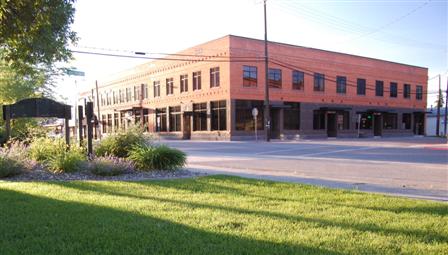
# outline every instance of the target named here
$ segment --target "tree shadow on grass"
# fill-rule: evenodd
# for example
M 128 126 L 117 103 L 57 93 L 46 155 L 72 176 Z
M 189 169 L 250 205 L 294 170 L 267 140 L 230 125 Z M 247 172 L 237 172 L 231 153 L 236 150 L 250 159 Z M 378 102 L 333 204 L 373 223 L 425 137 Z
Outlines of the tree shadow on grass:
M 314 224 L 318 227 L 326 228 L 331 227 L 346 229 L 350 229 L 355 231 L 370 232 L 383 235 L 402 235 L 414 237 L 419 241 L 428 244 L 436 242 L 448 242 L 448 237 L 438 232 L 420 230 L 416 229 L 402 229 L 371 224 L 359 223 L 354 219 L 348 222 L 309 217 L 298 215 L 291 215 L 277 212 L 226 206 L 218 204 L 192 202 L 184 200 L 179 200 L 149 195 L 136 195 L 103 186 L 99 183 L 73 182 L 51 182 L 54 184 L 69 188 L 100 193 L 114 196 L 118 196 L 137 199 L 150 200 L 164 203 L 168 203 L 189 208 L 201 208 L 224 211 L 226 212 L 247 215 L 253 215 L 290 221 L 291 223 L 298 222 L 305 222 Z M 159 185 L 160 181 L 132 182 L 135 184 L 146 186 Z M 178 182 L 169 182 L 173 184 L 168 187 L 175 188 Z
M 132 212 L 77 202 L 69 202 L 31 195 L 15 191 L 0 189 L 0 210 L 2 218 L 0 225 L 0 254 L 7 254 L 208 254 L 342 254 L 329 250 L 299 245 L 256 240 L 222 233 L 211 232 L 156 218 L 145 216 Z M 82 188 L 82 185 L 66 185 L 68 186 Z M 60 183 L 64 185 L 72 183 Z

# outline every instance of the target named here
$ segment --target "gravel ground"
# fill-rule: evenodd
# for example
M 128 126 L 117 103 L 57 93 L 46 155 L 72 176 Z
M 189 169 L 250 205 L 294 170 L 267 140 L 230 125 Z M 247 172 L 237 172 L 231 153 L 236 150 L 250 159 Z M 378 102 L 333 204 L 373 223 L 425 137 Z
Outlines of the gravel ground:
M 0 180 L 11 181 L 62 181 L 85 180 L 95 180 L 118 181 L 136 181 L 141 180 L 160 179 L 183 178 L 201 176 L 208 175 L 205 173 L 196 172 L 185 169 L 174 171 L 153 171 L 143 172 L 135 171 L 116 176 L 101 176 L 95 175 L 87 171 L 83 172 L 69 173 L 64 173 L 56 174 L 46 171 L 42 169 L 36 169 L 31 171 L 22 173 L 22 174 L 7 178 L 1 178 Z

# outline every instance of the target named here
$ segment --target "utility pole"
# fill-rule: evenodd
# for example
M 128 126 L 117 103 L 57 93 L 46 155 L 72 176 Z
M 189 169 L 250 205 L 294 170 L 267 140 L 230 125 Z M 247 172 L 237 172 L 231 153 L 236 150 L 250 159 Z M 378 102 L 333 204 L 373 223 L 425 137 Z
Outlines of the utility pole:
M 448 135 L 447 134 L 447 124 L 448 116 L 447 118 L 448 112 L 448 76 L 447 78 L 447 84 L 445 98 L 445 108 L 444 125 L 444 134 L 447 138 Z
M 437 102 L 437 115 L 436 132 L 436 136 L 439 136 L 440 134 L 440 110 L 441 104 L 440 99 L 442 98 L 441 91 L 441 76 L 439 73 L 439 90 Z
M 264 25 L 265 35 L 264 39 L 265 53 L 265 89 L 264 110 L 264 114 L 266 133 L 266 141 L 269 142 L 270 140 L 270 125 L 271 127 L 270 119 L 270 115 L 269 88 L 268 77 L 269 79 L 268 72 L 268 51 L 267 30 L 267 24 L 266 5 L 266 1 L 268 0 L 264 0 Z
M 96 95 L 97 107 L 97 111 L 98 117 L 97 115 L 98 123 L 98 136 L 101 141 L 101 139 L 102 133 L 101 135 L 102 129 L 102 125 L 101 121 L 102 121 L 100 113 L 100 104 L 99 100 L 98 83 L 96 79 L 95 83 L 96 87 Z

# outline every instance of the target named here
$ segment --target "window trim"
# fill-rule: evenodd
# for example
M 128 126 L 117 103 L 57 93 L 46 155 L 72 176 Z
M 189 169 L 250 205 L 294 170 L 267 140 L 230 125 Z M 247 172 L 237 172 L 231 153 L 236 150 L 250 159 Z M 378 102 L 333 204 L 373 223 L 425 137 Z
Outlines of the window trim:
M 322 93 L 325 92 L 325 74 L 321 73 L 319 73 L 315 72 L 313 76 L 314 77 L 314 81 L 313 90 L 314 92 L 318 92 Z M 320 84 L 320 81 L 322 81 L 322 84 Z
M 347 77 L 345 76 L 337 76 L 336 79 L 336 93 L 339 94 L 346 94 L 347 81 Z M 343 83 L 341 84 L 338 82 L 343 81 Z M 343 88 L 342 90 L 340 89 Z
M 243 87 L 247 88 L 256 87 L 257 87 L 258 81 L 258 71 L 257 66 L 255 66 L 243 65 Z M 251 77 L 253 76 L 253 73 L 255 77 Z

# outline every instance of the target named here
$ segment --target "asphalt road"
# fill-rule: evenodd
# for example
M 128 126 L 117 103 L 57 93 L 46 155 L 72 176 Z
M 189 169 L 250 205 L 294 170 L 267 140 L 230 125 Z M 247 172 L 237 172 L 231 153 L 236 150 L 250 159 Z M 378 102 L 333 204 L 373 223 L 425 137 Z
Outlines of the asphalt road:
M 194 170 L 211 174 L 231 174 L 245 177 L 313 184 L 336 188 L 355 189 L 365 191 L 382 193 L 400 196 L 448 201 L 448 145 L 445 140 L 436 138 L 416 137 L 401 138 L 357 139 L 328 139 L 316 140 L 257 142 L 253 141 L 245 142 L 176 141 L 160 141 L 186 152 L 188 156 L 188 167 Z

